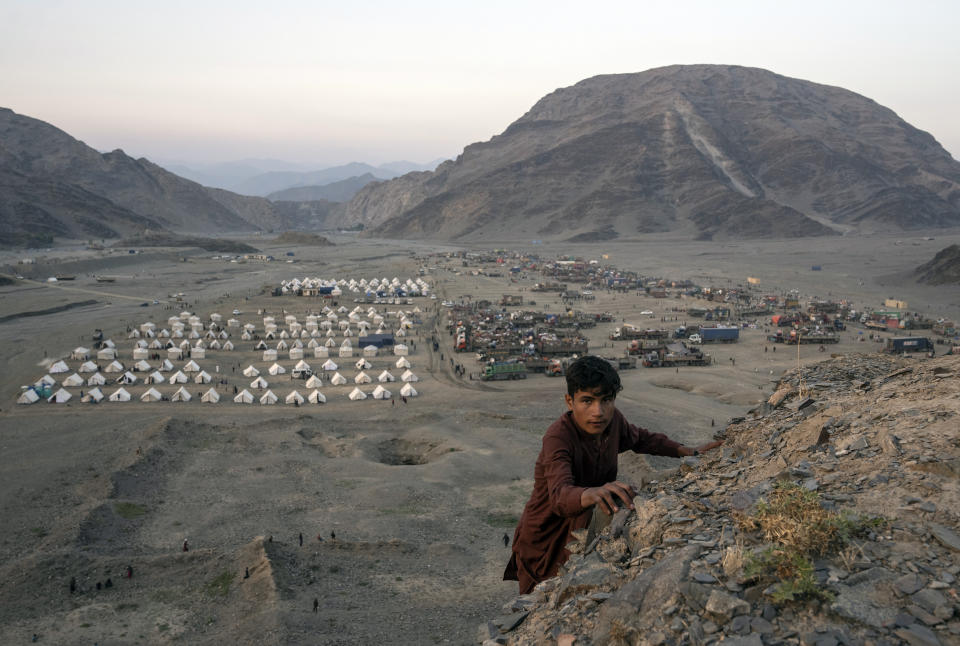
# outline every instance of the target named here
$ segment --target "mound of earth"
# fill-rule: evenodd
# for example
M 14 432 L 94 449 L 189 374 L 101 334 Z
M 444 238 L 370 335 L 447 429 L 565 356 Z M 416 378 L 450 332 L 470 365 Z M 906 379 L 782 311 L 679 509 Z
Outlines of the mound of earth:
M 915 273 L 919 282 L 932 285 L 953 284 L 960 284 L 960 245 L 954 244 L 939 251 L 932 260 L 916 268 Z
M 635 511 L 624 509 L 611 516 L 596 515 L 591 530 L 580 530 L 568 547 L 572 555 L 558 575 L 508 603 L 503 616 L 480 627 L 480 641 L 537 645 L 549 634 L 560 644 L 753 644 L 960 644 L 960 601 L 957 590 L 960 514 L 960 452 L 955 433 L 960 405 L 960 358 L 949 356 L 925 362 L 874 355 L 853 355 L 820 363 L 786 374 L 768 401 L 719 433 L 724 446 L 699 458 L 687 458 L 672 476 L 646 484 L 634 501 Z M 800 536 L 815 538 L 801 549 Z
M 164 232 L 149 231 L 144 233 L 125 238 L 114 244 L 113 247 L 164 247 L 183 248 L 194 247 L 213 252 L 230 253 L 255 253 L 259 250 L 244 243 L 228 240 L 211 238 L 182 236 Z

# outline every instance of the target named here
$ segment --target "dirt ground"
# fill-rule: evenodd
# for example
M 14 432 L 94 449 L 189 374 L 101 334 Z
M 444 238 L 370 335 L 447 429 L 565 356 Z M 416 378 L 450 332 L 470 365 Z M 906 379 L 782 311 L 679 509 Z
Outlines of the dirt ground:
M 501 538 L 511 532 L 532 485 L 532 469 L 543 430 L 563 411 L 563 381 L 537 376 L 519 382 L 483 383 L 456 376 L 451 369 L 443 308 L 420 298 L 421 322 L 410 339 L 418 346 L 409 357 L 420 395 L 407 403 L 346 399 L 353 385 L 321 388 L 329 402 L 321 406 L 246 406 L 231 403 L 233 385 L 246 386 L 235 363 L 263 366 L 247 341 L 221 367 L 226 397 L 218 404 L 202 404 L 192 383 L 192 402 L 121 403 L 16 406 L 21 386 L 37 381 L 51 361 L 90 341 L 95 327 L 117 343 L 127 363 L 132 345 L 125 330 L 150 320 L 160 325 L 184 307 L 206 319 L 213 311 L 263 325 L 257 309 L 302 314 L 319 306 L 294 297 L 270 297 L 262 288 L 296 276 L 415 278 L 418 266 L 411 254 L 439 251 L 437 245 L 334 237 L 337 247 L 288 249 L 259 238 L 251 243 L 280 259 L 293 250 L 295 262 L 230 264 L 201 251 L 149 250 L 143 254 L 90 252 L 71 245 L 40 253 L 0 252 L 0 268 L 28 279 L 0 288 L 0 355 L 0 513 L 5 520 L 0 550 L 0 642 L 73 644 L 196 643 L 428 644 L 473 642 L 477 625 L 498 613 L 517 587 L 499 580 L 509 553 Z M 890 295 L 931 316 L 960 317 L 960 288 L 926 288 L 911 283 L 908 271 L 960 237 L 940 232 L 934 241 L 914 236 L 714 244 L 661 240 L 593 245 L 523 247 L 546 256 L 570 252 L 650 274 L 711 284 L 741 283 L 754 275 L 765 289 L 848 299 L 873 308 Z M 617 403 L 631 421 L 690 444 L 706 441 L 722 425 L 768 396 L 772 381 L 790 367 L 822 358 L 815 345 L 764 353 L 764 330 L 745 330 L 740 344 L 710 348 L 715 365 L 676 372 L 641 368 L 622 372 L 625 389 Z M 584 309 L 614 312 L 630 323 L 674 327 L 685 315 L 670 309 L 695 304 L 600 292 Z M 520 289 L 503 278 L 464 276 L 460 262 L 438 262 L 425 278 L 443 298 L 492 298 Z M 624 480 L 671 466 L 672 460 L 622 457 Z M 610 324 L 589 331 L 592 352 L 613 356 L 624 347 L 606 340 Z M 849 330 L 830 353 L 875 350 Z M 436 354 L 426 341 L 437 328 L 444 343 Z M 470 356 L 455 356 L 469 372 L 480 367 Z M 281 377 L 275 392 L 282 398 L 294 385 Z M 77 275 L 74 281 L 43 282 L 56 273 Z M 376 357 L 371 376 L 388 367 L 388 357 Z M 539 297 L 537 306 L 559 311 L 553 299 Z M 113 283 L 96 282 L 93 274 L 116 276 Z M 186 303 L 174 304 L 169 295 L 181 292 Z

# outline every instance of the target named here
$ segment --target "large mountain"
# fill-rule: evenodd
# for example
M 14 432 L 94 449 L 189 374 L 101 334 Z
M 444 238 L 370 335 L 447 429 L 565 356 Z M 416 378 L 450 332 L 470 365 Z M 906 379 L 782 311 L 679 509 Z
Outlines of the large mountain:
M 433 172 L 414 173 L 364 187 L 338 217 L 338 226 L 365 225 L 368 235 L 414 238 L 495 240 L 550 237 L 560 239 L 597 240 L 668 231 L 700 238 L 813 236 L 850 232 L 960 225 L 960 165 L 928 134 L 904 122 L 892 111 L 848 90 L 781 76 L 764 70 L 734 66 L 694 65 L 659 68 L 640 73 L 597 76 L 547 95 L 502 133 L 488 141 L 467 146 L 456 160 L 443 163 Z
M 47 123 L 0 108 L 0 242 L 15 243 L 52 236 L 75 237 L 114 237 L 151 229 L 198 233 L 234 232 L 286 227 L 290 224 L 265 199 L 240 196 L 222 190 L 207 188 L 179 177 L 144 159 L 135 160 L 119 150 L 102 154 Z
M 347 202 L 362 188 L 371 182 L 382 181 L 368 172 L 362 175 L 318 186 L 301 186 L 289 188 L 269 194 L 266 198 L 272 201 L 312 201 L 323 200 L 333 202 Z

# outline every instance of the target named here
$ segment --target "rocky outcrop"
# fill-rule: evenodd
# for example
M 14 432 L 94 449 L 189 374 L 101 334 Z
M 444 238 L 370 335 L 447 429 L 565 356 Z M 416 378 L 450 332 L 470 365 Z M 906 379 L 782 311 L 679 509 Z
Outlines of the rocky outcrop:
M 596 541 L 571 543 L 572 556 L 556 578 L 540 583 L 533 593 L 513 599 L 504 610 L 524 614 L 514 626 L 505 621 L 484 626 L 484 643 L 540 644 L 546 634 L 559 644 L 748 644 L 754 646 L 781 644 L 960 644 L 960 602 L 957 595 L 960 545 L 960 454 L 955 433 L 960 409 L 960 357 L 916 361 L 872 354 L 829 360 L 785 375 L 769 402 L 721 431 L 723 447 L 698 458 L 686 458 L 674 476 L 647 485 L 633 502 L 637 510 L 611 522 Z M 773 500 L 779 491 L 792 491 L 812 515 L 801 520 L 814 526 L 830 517 L 846 534 L 814 545 L 804 588 L 786 586 L 776 571 L 763 572 L 757 565 L 787 551 L 797 525 L 758 525 L 754 521 L 775 507 Z
M 635 74 L 596 76 L 546 96 L 498 136 L 466 147 L 456 160 L 444 163 L 431 173 L 415 173 L 364 188 L 349 204 L 341 217 L 344 224 L 363 224 L 372 235 L 471 240 L 525 238 L 600 240 L 668 230 L 700 238 L 827 236 L 839 232 L 950 226 L 960 224 L 960 165 L 928 134 L 912 127 L 887 108 L 847 90 L 784 77 L 764 70 L 733 66 L 695 65 L 666 67 Z
M 960 284 L 960 245 L 951 245 L 938 252 L 932 260 L 918 267 L 915 271 L 918 282 L 934 285 L 953 284 Z

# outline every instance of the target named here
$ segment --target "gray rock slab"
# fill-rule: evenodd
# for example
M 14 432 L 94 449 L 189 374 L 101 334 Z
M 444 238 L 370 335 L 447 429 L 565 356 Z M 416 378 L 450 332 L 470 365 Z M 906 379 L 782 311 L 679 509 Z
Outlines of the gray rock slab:
M 900 592 L 906 595 L 910 595 L 924 588 L 924 581 L 916 574 L 910 573 L 899 577 L 894 583 L 895 588 Z
M 893 631 L 895 635 L 901 638 L 911 646 L 940 646 L 941 643 L 934 632 L 927 628 L 918 624 L 915 624 L 906 628 L 900 628 Z
M 688 575 L 690 564 L 700 553 L 699 546 L 687 546 L 672 553 L 617 590 L 610 599 L 603 603 L 598 614 L 596 628 L 592 636 L 593 643 L 599 645 L 610 643 L 611 626 L 615 621 L 627 626 L 636 627 L 641 634 L 647 631 L 661 614 L 664 607 Z
M 705 610 L 713 620 L 722 625 L 726 624 L 733 618 L 739 615 L 743 615 L 750 612 L 750 604 L 743 600 L 737 597 L 718 590 L 713 590 L 710 595 L 705 606 Z
M 889 599 L 883 596 L 883 585 L 891 583 L 895 575 L 888 570 L 881 568 L 872 568 L 849 577 L 848 584 L 836 584 L 837 595 L 831 605 L 831 610 L 842 617 L 879 629 L 893 625 L 897 615 L 897 609 L 890 606 Z M 892 591 L 888 593 L 892 596 Z
M 955 551 L 960 551 L 960 536 L 956 532 L 949 528 L 935 523 L 929 523 L 928 526 L 931 533 L 936 539 L 945 546 Z
M 722 642 L 724 646 L 763 646 L 763 642 L 761 636 L 756 633 L 751 633 L 750 635 L 744 636 L 737 636 L 729 637 Z

